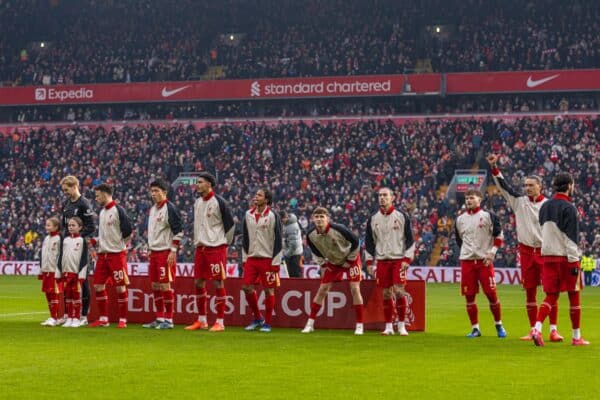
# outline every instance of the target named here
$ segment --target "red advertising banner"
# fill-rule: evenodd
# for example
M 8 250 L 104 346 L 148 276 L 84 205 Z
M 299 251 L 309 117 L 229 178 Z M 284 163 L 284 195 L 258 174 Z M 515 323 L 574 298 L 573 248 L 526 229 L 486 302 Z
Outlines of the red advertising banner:
M 511 92 L 515 93 L 538 92 L 583 91 L 595 91 L 600 90 L 600 69 L 593 69 L 589 70 L 557 70 L 535 71 L 476 73 L 452 73 L 446 75 L 446 94 L 467 94 Z
M 34 105 L 65 104 L 151 102 L 207 101 L 226 100 L 246 100 L 302 98 L 379 96 L 400 95 L 406 89 L 412 94 L 439 94 L 441 78 L 439 74 L 421 74 L 419 75 L 388 75 L 266 79 L 246 80 L 194 81 L 137 83 L 91 84 L 56 86 L 36 86 L 0 88 L 0 105 Z
M 474 73 L 424 74 L 355 76 L 263 79 L 249 80 L 194 81 L 71 85 L 59 86 L 35 86 L 0 88 L 0 106 L 25 105 L 164 102 L 236 100 L 283 99 L 302 98 L 419 95 L 437 95 L 441 93 L 442 77 L 446 80 L 446 94 L 465 94 L 515 92 L 594 91 L 600 90 L 600 69 L 583 70 L 562 70 Z
M 302 328 L 306 322 L 312 300 L 321 281 L 313 279 L 283 279 L 276 293 L 276 305 L 272 325 L 275 327 Z M 333 286 L 315 322 L 316 329 L 354 329 L 355 317 L 348 282 L 339 282 Z M 131 284 L 128 288 L 129 301 L 128 306 L 128 321 L 132 323 L 145 323 L 154 320 L 152 289 L 148 277 L 135 277 L 130 278 Z M 226 280 L 227 298 L 225 317 L 225 326 L 245 326 L 251 322 L 252 314 L 242 290 L 242 281 L 239 277 Z M 175 282 L 175 306 L 174 323 L 179 324 L 191 324 L 197 316 L 197 308 L 195 299 L 193 278 L 178 278 Z M 425 331 L 425 281 L 409 281 L 406 287 L 409 297 L 406 321 L 408 330 Z M 384 329 L 384 321 L 381 290 L 376 287 L 375 280 L 361 282 L 361 289 L 365 306 L 365 329 Z M 111 321 L 118 321 L 116 295 L 114 288 L 109 288 L 109 308 L 111 312 L 109 316 Z M 214 322 L 216 311 L 214 293 L 214 289 L 209 288 L 209 323 Z M 93 292 L 89 317 L 92 321 L 97 319 L 97 312 Z M 259 308 L 264 311 L 264 293 L 259 294 Z

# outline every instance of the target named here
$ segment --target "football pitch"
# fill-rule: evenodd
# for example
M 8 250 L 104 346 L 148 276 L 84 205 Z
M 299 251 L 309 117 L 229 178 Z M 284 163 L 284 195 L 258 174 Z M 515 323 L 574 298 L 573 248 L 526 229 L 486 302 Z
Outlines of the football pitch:
M 566 295 L 560 298 L 559 329 L 565 338 L 564 343 L 548 343 L 541 349 L 518 339 L 528 331 L 522 289 L 515 286 L 499 286 L 499 295 L 503 308 L 503 321 L 509 335 L 506 339 L 497 339 L 485 297 L 479 294 L 480 323 L 484 337 L 469 340 L 464 336 L 470 329 L 463 298 L 458 294 L 458 285 L 430 284 L 427 288 L 427 331 L 404 337 L 383 337 L 371 330 L 361 337 L 354 336 L 350 330 L 318 330 L 306 336 L 295 329 L 274 329 L 273 333 L 245 332 L 241 327 L 229 327 L 222 333 L 184 331 L 181 325 L 170 331 L 148 330 L 133 324 L 124 330 L 87 328 L 71 329 L 42 327 L 39 323 L 47 318 L 47 309 L 39 281 L 32 277 L 0 276 L 0 399 L 98 399 L 149 399 L 172 398 L 207 399 L 438 399 L 596 399 L 600 384 L 597 367 L 600 363 L 600 288 L 586 289 L 583 293 L 582 334 L 592 345 L 585 347 L 570 346 L 571 332 Z M 545 325 L 544 336 L 549 332 Z

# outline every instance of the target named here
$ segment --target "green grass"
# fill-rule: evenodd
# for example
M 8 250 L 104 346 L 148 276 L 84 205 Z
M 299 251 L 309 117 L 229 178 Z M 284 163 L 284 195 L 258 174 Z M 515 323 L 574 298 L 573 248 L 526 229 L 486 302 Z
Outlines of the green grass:
M 519 287 L 501 286 L 498 291 L 503 307 L 503 319 L 509 335 L 506 340 L 497 339 L 484 296 L 478 296 L 483 337 L 472 341 L 464 337 L 470 327 L 457 285 L 428 285 L 427 333 L 413 333 L 408 337 L 380 337 L 377 332 L 368 332 L 364 337 L 354 337 L 351 331 L 321 330 L 309 335 L 301 335 L 298 330 L 276 329 L 270 334 L 248 333 L 237 327 L 230 327 L 222 334 L 184 331 L 181 327 L 171 331 L 150 331 L 133 324 L 125 330 L 43 328 L 38 323 L 47 317 L 45 301 L 35 278 L 0 276 L 0 399 L 95 398 L 188 398 L 231 399 L 263 398 L 268 399 L 334 399 L 424 398 L 483 399 L 591 399 L 597 397 L 598 388 L 597 369 L 600 359 L 600 289 L 592 288 L 583 292 L 583 335 L 593 344 L 586 348 L 571 347 L 569 342 L 536 348 L 530 343 L 517 340 L 527 329 L 523 292 Z M 559 327 L 565 338 L 570 337 L 567 300 L 561 297 Z

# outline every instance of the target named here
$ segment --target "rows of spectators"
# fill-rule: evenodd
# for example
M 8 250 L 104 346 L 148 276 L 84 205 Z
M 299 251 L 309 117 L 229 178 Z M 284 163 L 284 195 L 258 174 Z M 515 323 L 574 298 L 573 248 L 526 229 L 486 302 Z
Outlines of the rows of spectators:
M 492 152 L 500 155 L 499 165 L 512 187 L 521 192 L 524 178 L 530 174 L 540 175 L 544 182 L 544 194 L 551 195 L 551 178 L 559 171 L 566 171 L 574 176 L 576 187 L 574 201 L 580 215 L 580 231 L 579 244 L 585 254 L 600 258 L 600 200 L 598 195 L 600 191 L 600 163 L 600 119 L 561 119 L 552 120 L 520 119 L 512 123 L 500 122 L 496 123 L 492 130 L 486 131 L 483 140 L 485 153 Z M 499 216 L 503 224 L 506 245 L 496 261 L 498 267 L 514 265 L 517 257 L 516 250 L 517 246 L 514 215 L 498 192 L 492 188 L 489 192 L 489 197 L 485 205 L 494 210 Z M 450 265 L 456 265 L 457 249 L 453 239 L 444 242 L 444 249 L 441 262 Z
M 453 5 L 458 7 L 453 14 L 461 23 L 450 27 L 453 31 L 448 35 L 435 35 L 432 43 L 428 44 L 434 70 L 447 72 L 561 69 L 597 68 L 600 64 L 598 22 L 600 15 L 600 7 L 596 2 L 576 1 L 568 4 L 558 1 L 486 1 L 477 0 L 461 2 Z
M 137 227 L 132 256 L 143 256 L 146 230 L 145 217 L 150 204 L 147 185 L 155 176 L 163 176 L 172 182 L 183 172 L 206 170 L 214 171 L 218 177 L 218 190 L 234 207 L 239 222 L 255 190 L 263 185 L 272 188 L 277 209 L 296 213 L 303 228 L 307 228 L 311 210 L 318 204 L 327 206 L 337 221 L 347 224 L 362 236 L 368 215 L 377 207 L 376 190 L 383 185 L 393 187 L 398 197 L 397 203 L 410 211 L 418 238 L 418 262 L 426 264 L 435 239 L 438 216 L 448 212 L 449 206 L 444 198 L 437 199 L 436 188 L 450 180 L 455 168 L 471 167 L 475 159 L 472 132 L 479 124 L 473 121 L 415 122 L 404 125 L 374 121 L 369 122 L 316 124 L 287 123 L 271 126 L 258 123 L 249 123 L 239 126 L 226 125 L 198 129 L 183 126 L 171 128 L 125 128 L 120 131 L 89 130 L 76 127 L 49 131 L 44 129 L 2 137 L 0 176 L 2 206 L 0 210 L 0 228 L 5 234 L 0 245 L 2 257 L 23 259 L 37 257 L 44 219 L 58 212 L 62 199 L 58 183 L 62 176 L 72 173 L 81 179 L 84 195 L 92 199 L 91 187 L 103 181 L 116 185 L 116 197 L 134 219 Z M 180 185 L 170 196 L 182 211 L 187 227 L 191 229 L 194 187 Z M 192 256 L 190 244 L 191 230 L 188 229 L 182 260 L 190 260 Z M 28 230 L 38 233 L 38 239 L 25 241 Z
M 503 95 L 434 97 L 387 99 L 374 99 L 370 102 L 356 99 L 340 100 L 329 99 L 288 102 L 280 101 L 209 103 L 160 104 L 86 105 L 27 107 L 17 107 L 0 109 L 0 122 L 16 123 L 25 122 L 60 121 L 84 121 L 163 120 L 183 120 L 207 118 L 303 117 L 313 117 L 333 115 L 350 116 L 380 116 L 409 114 L 500 113 L 563 111 L 598 111 L 600 107 L 600 94 L 578 94 L 546 95 Z
M 84 195 L 93 199 L 92 187 L 102 181 L 116 185 L 116 197 L 127 210 L 137 227 L 130 256 L 137 261 L 145 258 L 146 213 L 151 204 L 147 185 L 159 175 L 173 182 L 182 173 L 205 170 L 214 171 L 219 180 L 218 190 L 234 207 L 238 223 L 258 187 L 272 188 L 276 209 L 293 212 L 304 229 L 308 228 L 310 212 L 318 203 L 332 210 L 334 220 L 347 224 L 362 238 L 368 215 L 377 207 L 376 190 L 382 186 L 393 187 L 398 204 L 410 213 L 417 239 L 417 264 L 427 264 L 436 238 L 442 237 L 441 265 L 456 265 L 457 250 L 451 233 L 457 205 L 437 195 L 437 189 L 450 181 L 456 168 L 471 168 L 488 150 L 501 154 L 500 164 L 515 186 L 525 174 L 535 172 L 548 181 L 558 169 L 574 173 L 579 190 L 575 200 L 582 217 L 580 243 L 586 252 L 600 248 L 600 215 L 598 165 L 600 149 L 600 119 L 558 119 L 520 118 L 513 122 L 464 120 L 424 121 L 396 124 L 389 121 L 320 124 L 282 123 L 271 126 L 263 123 L 227 124 L 196 129 L 192 126 L 162 127 L 126 127 L 119 131 L 89 130 L 75 126 L 69 129 L 39 130 L 0 137 L 0 202 L 0 228 L 4 233 L 0 239 L 0 259 L 34 259 L 38 257 L 45 218 L 58 213 L 63 197 L 59 190 L 59 178 L 72 173 L 81 179 Z M 492 195 L 485 204 L 497 211 L 504 225 L 507 245 L 498 258 L 498 266 L 515 266 L 514 221 L 500 198 Z M 182 260 L 192 260 L 191 236 L 192 206 L 195 198 L 194 187 L 181 185 L 175 188 L 170 196 L 182 212 L 187 228 Z
M 0 82 L 12 85 L 155 81 L 200 79 L 209 65 L 224 66 L 224 78 L 280 77 L 404 73 L 428 67 L 427 59 L 435 72 L 599 67 L 599 2 L 584 2 L 496 0 L 427 0 L 419 2 L 384 0 L 369 1 L 319 0 L 226 0 L 218 2 L 201 2 L 190 0 L 133 2 L 80 0 L 1 0 L 0 5 L 0 25 L 4 28 L 0 43 Z

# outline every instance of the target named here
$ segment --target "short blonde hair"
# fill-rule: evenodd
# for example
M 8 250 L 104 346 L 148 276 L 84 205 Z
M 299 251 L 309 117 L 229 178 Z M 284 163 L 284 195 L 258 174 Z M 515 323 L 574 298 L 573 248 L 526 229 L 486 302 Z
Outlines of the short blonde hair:
M 47 221 L 52 223 L 57 229 L 58 231 L 60 228 L 60 221 L 58 217 L 51 217 L 47 219 Z
M 65 185 L 69 187 L 79 187 L 79 181 L 75 176 L 69 175 L 61 179 L 60 184 L 61 186 Z

